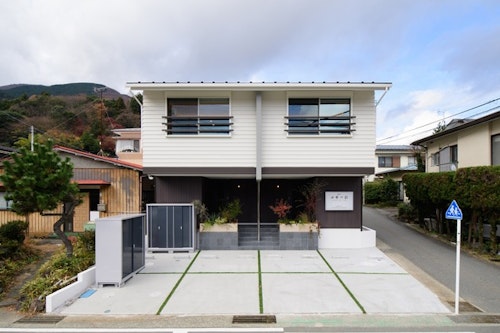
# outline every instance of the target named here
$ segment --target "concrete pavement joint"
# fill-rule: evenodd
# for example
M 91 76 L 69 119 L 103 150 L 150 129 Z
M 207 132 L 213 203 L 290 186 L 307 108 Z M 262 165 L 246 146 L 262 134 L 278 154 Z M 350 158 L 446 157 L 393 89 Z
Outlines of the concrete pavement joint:
M 317 252 L 334 275 L 344 288 L 360 309 L 364 315 L 367 312 L 354 295 L 339 276 L 328 262 L 326 259 L 318 249 Z
M 174 293 L 177 288 L 180 284 L 187 273 L 192 266 L 195 261 L 198 257 L 201 252 L 201 251 L 202 250 L 198 251 L 194 258 L 192 259 L 190 263 L 173 288 L 167 297 L 158 310 L 156 314 L 159 315 L 160 315 L 163 309 L 166 305 Z

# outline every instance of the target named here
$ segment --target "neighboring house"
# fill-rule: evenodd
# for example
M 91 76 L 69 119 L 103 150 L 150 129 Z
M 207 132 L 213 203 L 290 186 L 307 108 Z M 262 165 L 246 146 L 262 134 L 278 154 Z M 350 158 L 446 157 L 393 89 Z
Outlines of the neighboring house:
M 292 214 L 301 212 L 298 200 L 299 190 L 316 179 L 325 185 L 317 200 L 316 214 L 321 226 L 319 248 L 335 247 L 337 242 L 354 242 L 362 236 L 362 184 L 364 177 L 374 173 L 373 160 L 375 145 L 376 100 L 375 91 L 387 92 L 391 83 L 250 83 L 145 83 L 126 83 L 133 94 L 143 93 L 143 100 L 141 120 L 144 174 L 154 177 L 156 203 L 188 203 L 200 199 L 212 213 L 231 200 L 239 199 L 243 206 L 238 223 L 255 224 L 260 227 L 263 223 L 277 223 L 277 217 L 269 207 L 279 199 L 284 199 L 293 205 Z M 353 231 L 347 238 L 342 231 Z
M 76 207 L 74 219 L 72 224 L 64 226 L 64 230 L 70 232 L 79 232 L 84 230 L 84 226 L 87 222 L 92 221 L 96 218 L 126 213 L 136 213 L 142 211 L 141 197 L 142 167 L 138 165 L 65 147 L 55 146 L 54 150 L 58 152 L 61 158 L 70 158 L 74 167 L 72 180 L 78 184 L 83 202 Z M 43 234 L 52 233 L 53 224 L 58 218 L 53 216 L 43 216 L 37 213 L 30 216 L 30 234 Z M 24 218 L 9 210 L 9 202 L 4 200 L 5 191 L 0 183 L 0 224 Z
M 422 150 L 420 146 L 404 145 L 377 145 L 375 152 L 376 161 L 375 168 L 375 174 L 368 179 L 371 181 L 378 178 L 389 177 L 399 183 L 399 200 L 405 200 L 404 188 L 402 182 L 402 177 L 405 173 L 418 171 L 418 154 L 422 155 Z
M 141 128 L 124 128 L 122 129 L 116 129 L 112 130 L 114 134 L 113 138 L 116 142 L 115 152 L 120 160 L 137 164 L 142 166 L 142 156 L 141 133 Z
M 425 156 L 426 172 L 434 172 L 451 171 L 460 168 L 479 166 L 500 165 L 500 111 L 477 119 L 457 120 L 452 121 L 447 125 L 443 131 L 413 142 L 412 144 L 422 146 L 425 150 Z

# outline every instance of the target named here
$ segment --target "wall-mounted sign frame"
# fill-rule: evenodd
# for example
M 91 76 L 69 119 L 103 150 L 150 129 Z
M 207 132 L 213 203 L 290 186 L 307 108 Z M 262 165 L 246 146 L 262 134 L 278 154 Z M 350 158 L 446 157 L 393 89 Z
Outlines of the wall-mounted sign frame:
M 325 191 L 325 211 L 353 211 L 353 191 Z

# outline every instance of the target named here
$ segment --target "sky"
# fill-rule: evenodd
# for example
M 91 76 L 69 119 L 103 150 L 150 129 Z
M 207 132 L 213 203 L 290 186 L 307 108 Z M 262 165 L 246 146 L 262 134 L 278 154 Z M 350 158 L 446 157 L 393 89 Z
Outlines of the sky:
M 454 118 L 476 118 L 500 109 L 500 0 L 170 0 L 25 0 L 7 1 L 0 1 L 0 86 L 20 83 L 48 85 L 79 82 L 91 82 L 103 84 L 122 93 L 129 93 L 125 86 L 127 82 L 170 81 L 309 81 L 392 82 L 392 87 L 381 99 L 377 109 L 377 144 L 408 144 L 431 133 L 439 122 L 448 122 Z M 377 101 L 383 93 L 376 93 Z

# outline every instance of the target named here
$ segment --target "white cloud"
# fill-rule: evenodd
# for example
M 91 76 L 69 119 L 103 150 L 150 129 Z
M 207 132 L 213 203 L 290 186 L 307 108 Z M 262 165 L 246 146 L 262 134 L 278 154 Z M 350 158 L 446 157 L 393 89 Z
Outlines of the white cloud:
M 500 3 L 495 0 L 419 0 L 342 1 L 320 0 L 213 0 L 209 1 L 181 0 L 160 1 L 90 0 L 0 1 L 0 37 L 3 45 L 0 55 L 0 85 L 15 83 L 54 84 L 83 81 L 101 83 L 123 92 L 126 81 L 213 81 L 374 81 L 393 82 L 393 87 L 379 106 L 379 139 L 420 123 L 420 119 L 431 118 L 439 112 L 446 113 L 496 97 L 500 88 L 498 60 L 500 56 L 500 44 L 495 42 L 500 32 Z

